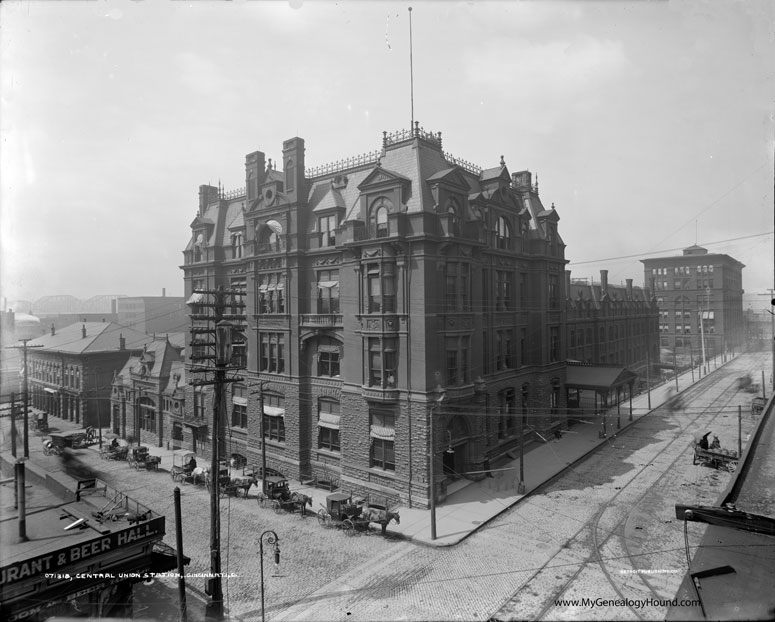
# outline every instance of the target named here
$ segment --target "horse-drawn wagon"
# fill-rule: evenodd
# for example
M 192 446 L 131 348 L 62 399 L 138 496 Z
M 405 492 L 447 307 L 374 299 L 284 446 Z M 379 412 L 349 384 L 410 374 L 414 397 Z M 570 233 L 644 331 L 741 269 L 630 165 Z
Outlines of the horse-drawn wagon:
M 122 439 L 115 438 L 109 443 L 104 444 L 100 450 L 100 458 L 108 460 L 126 460 L 128 455 L 129 447 L 128 443 Z
M 195 482 L 196 478 L 196 472 L 197 468 L 196 455 L 192 452 L 187 452 L 179 453 L 177 452 L 173 454 L 173 463 L 171 468 L 170 475 L 173 481 L 186 483 L 187 482 Z
M 43 440 L 43 449 L 44 455 L 61 455 L 65 449 L 83 449 L 89 446 L 90 440 L 87 431 L 83 430 L 77 430 L 73 431 L 60 433 L 50 433 L 48 437 Z
M 260 507 L 272 507 L 277 514 L 283 511 L 290 512 L 300 511 L 301 517 L 306 517 L 306 505 L 312 506 L 312 498 L 301 493 L 290 491 L 287 479 L 275 476 L 267 476 L 264 481 L 266 493 L 259 492 L 257 500 Z
M 751 408 L 751 415 L 760 415 L 763 411 L 766 404 L 766 398 L 760 396 L 758 397 L 754 397 L 752 401 Z
M 731 472 L 735 470 L 739 457 L 736 451 L 721 448 L 717 437 L 714 436 L 713 443 L 706 447 L 703 447 L 701 442 L 696 442 L 694 446 L 693 463 L 695 465 L 699 464 L 717 469 L 722 469 Z
M 138 470 L 144 468 L 149 471 L 152 470 L 158 470 L 161 460 L 161 456 L 150 455 L 148 446 L 137 446 L 132 448 L 127 457 L 128 464 Z

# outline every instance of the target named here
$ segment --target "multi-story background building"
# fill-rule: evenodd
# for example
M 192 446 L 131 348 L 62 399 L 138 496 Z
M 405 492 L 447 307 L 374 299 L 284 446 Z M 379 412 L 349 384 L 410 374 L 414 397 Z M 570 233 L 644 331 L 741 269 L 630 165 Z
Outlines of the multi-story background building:
M 341 486 L 360 492 L 390 494 L 405 503 L 428 504 L 430 459 L 436 462 L 436 496 L 443 499 L 447 483 L 464 474 L 477 479 L 487 461 L 492 465 L 519 447 L 522 416 L 528 432 L 547 433 L 565 423 L 564 250 L 554 206 L 545 209 L 530 171 L 511 174 L 504 162 L 484 170 L 443 152 L 441 135 L 417 128 L 384 136 L 381 151 L 306 171 L 304 140 L 294 137 L 283 144 L 281 172 L 261 151 L 248 154 L 245 164 L 246 188 L 227 193 L 210 186 L 200 186 L 199 208 L 184 255 L 185 292 L 195 310 L 200 299 L 194 292 L 221 287 L 246 291 L 247 367 L 243 382 L 230 384 L 228 418 L 231 451 L 259 461 L 262 422 L 270 466 L 296 478 L 337 478 Z M 208 386 L 188 387 L 184 440 L 207 450 L 212 431 L 205 426 L 213 403 Z
M 27 356 L 27 374 L 30 405 L 46 411 L 52 415 L 86 426 L 101 427 L 109 425 L 111 386 L 114 375 L 119 372 L 132 354 L 139 354 L 151 339 L 143 333 L 108 322 L 86 322 L 71 325 L 61 330 L 52 329 L 51 333 L 30 341 Z
M 162 335 L 170 333 L 185 333 L 188 328 L 188 310 L 183 297 L 168 297 L 164 292 L 162 296 L 121 297 L 116 300 L 117 318 L 117 323 L 151 335 Z
M 111 430 L 122 437 L 154 446 L 168 446 L 174 448 L 182 447 L 185 391 L 185 367 L 182 347 L 172 342 L 166 336 L 155 338 L 144 346 L 142 351 L 130 357 L 112 381 L 111 402 Z M 196 446 L 188 446 L 195 452 Z
M 725 254 L 712 254 L 700 246 L 694 245 L 683 250 L 683 255 L 641 260 L 645 269 L 645 283 L 652 283 L 659 308 L 660 345 L 671 358 L 674 352 L 678 364 L 688 364 L 690 360 L 698 361 L 731 349 L 738 350 L 745 344 L 745 326 L 743 315 L 742 263 Z

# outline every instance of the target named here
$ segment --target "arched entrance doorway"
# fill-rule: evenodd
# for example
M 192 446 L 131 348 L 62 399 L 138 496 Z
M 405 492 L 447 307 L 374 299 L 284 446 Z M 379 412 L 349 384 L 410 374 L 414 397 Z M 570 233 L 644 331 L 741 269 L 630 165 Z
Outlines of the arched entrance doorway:
M 443 472 L 445 477 L 453 481 L 457 480 L 465 476 L 469 469 L 469 427 L 464 417 L 456 414 L 450 421 L 445 431 L 443 458 Z

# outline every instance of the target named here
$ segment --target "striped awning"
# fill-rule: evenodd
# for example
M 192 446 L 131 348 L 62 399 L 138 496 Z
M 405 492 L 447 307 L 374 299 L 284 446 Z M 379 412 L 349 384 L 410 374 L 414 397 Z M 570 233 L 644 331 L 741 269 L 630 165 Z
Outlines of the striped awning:
M 371 425 L 370 433 L 371 437 L 376 438 L 383 440 L 393 441 L 395 437 L 395 429 L 391 427 L 386 427 L 374 425 Z
M 322 427 L 334 429 L 339 429 L 340 425 L 340 415 L 330 413 L 321 412 L 319 415 L 318 425 Z
M 195 304 L 199 304 L 203 302 L 205 297 L 206 296 L 202 293 L 195 293 L 187 300 L 186 304 L 188 305 Z
M 247 398 L 238 396 L 233 396 L 232 400 L 234 404 L 242 406 L 247 406 Z

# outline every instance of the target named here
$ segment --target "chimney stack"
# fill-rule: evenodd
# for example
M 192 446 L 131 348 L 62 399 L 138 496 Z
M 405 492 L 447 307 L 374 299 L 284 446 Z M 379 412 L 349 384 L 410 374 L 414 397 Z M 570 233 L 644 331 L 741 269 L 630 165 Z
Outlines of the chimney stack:
M 82 338 L 86 338 L 86 328 L 84 323 L 82 326 Z
M 633 298 L 633 280 L 632 278 L 628 278 L 627 280 L 626 278 L 626 292 L 627 300 L 632 300 Z
M 55 326 L 52 322 L 51 326 L 50 331 L 51 329 L 51 335 L 54 336 L 55 334 Z
M 601 295 L 607 294 L 608 284 L 608 270 L 600 270 L 601 288 Z
M 126 349 L 126 345 L 125 338 L 122 333 L 121 335 L 120 333 L 119 340 L 119 344 L 120 344 L 119 348 L 122 352 Z
M 162 297 L 166 297 L 166 288 L 162 288 Z

